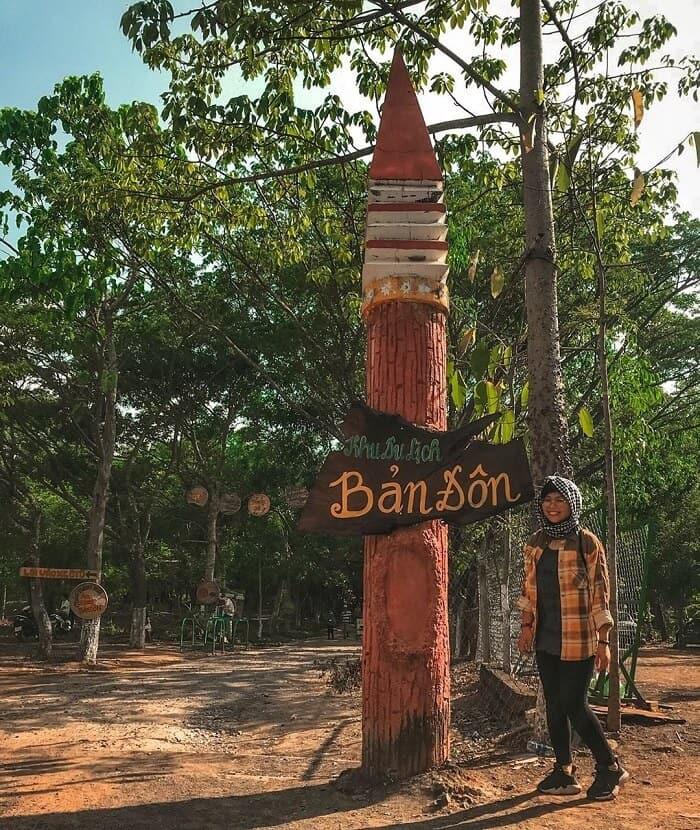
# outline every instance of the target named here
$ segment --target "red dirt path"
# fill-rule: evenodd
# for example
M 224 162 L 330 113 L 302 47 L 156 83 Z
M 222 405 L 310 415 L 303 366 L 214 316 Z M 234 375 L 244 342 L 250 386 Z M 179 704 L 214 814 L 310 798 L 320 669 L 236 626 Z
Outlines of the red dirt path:
M 316 642 L 299 643 L 223 658 L 182 655 L 174 648 L 153 646 L 144 654 L 106 647 L 99 670 L 86 671 L 69 662 L 43 668 L 19 653 L 15 644 L 0 643 L 0 830 L 132 830 L 179 830 L 276 828 L 345 830 L 375 827 L 433 830 L 504 828 L 585 828 L 589 830 L 694 830 L 700 826 L 700 654 L 655 648 L 644 650 L 639 669 L 639 682 L 647 697 L 669 702 L 689 722 L 681 726 L 625 726 L 619 748 L 633 777 L 614 804 L 588 804 L 581 796 L 562 800 L 537 796 L 532 789 L 545 768 L 536 764 L 519 765 L 516 754 L 501 751 L 470 760 L 472 736 L 453 735 L 453 753 L 461 762 L 440 774 L 364 794 L 344 795 L 332 783 L 342 769 L 358 765 L 360 754 L 359 695 L 330 695 L 313 666 L 314 659 L 358 652 L 355 644 Z M 442 780 L 454 799 L 440 810 L 429 786 Z M 584 783 L 590 779 L 590 762 L 578 759 Z

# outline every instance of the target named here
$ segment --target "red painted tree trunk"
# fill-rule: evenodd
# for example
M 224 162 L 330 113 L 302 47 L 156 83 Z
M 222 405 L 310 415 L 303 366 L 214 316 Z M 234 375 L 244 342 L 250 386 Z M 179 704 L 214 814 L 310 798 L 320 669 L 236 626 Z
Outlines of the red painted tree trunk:
M 447 526 L 435 520 L 383 536 L 365 537 L 364 554 L 363 726 L 363 772 L 374 779 L 389 774 L 404 778 L 443 763 L 449 755 L 450 698 L 448 604 Z M 446 426 L 446 314 L 423 303 L 388 302 L 375 306 L 368 314 L 367 397 L 369 405 L 384 412 L 399 414 L 413 423 L 444 430 Z

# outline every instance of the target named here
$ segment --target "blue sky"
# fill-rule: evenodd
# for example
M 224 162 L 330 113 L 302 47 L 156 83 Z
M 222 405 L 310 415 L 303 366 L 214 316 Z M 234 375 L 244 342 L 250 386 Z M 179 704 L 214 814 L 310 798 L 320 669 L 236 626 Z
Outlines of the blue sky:
M 0 52 L 3 68 L 0 74 L 0 106 L 34 107 L 41 96 L 51 92 L 55 84 L 67 75 L 91 74 L 99 70 L 104 78 L 108 101 L 113 106 L 133 100 L 144 100 L 158 104 L 160 93 L 167 84 L 167 78 L 146 68 L 119 29 L 120 16 L 129 4 L 118 0 L 0 0 Z

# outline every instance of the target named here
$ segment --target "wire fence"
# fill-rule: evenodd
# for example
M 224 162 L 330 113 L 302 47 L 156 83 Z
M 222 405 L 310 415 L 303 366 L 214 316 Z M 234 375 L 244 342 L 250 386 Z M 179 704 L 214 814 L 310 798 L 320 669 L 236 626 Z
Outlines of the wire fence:
M 529 514 L 526 510 L 511 513 L 495 536 L 507 541 L 498 542 L 484 551 L 479 589 L 486 587 L 486 597 L 480 596 L 481 615 L 476 660 L 510 673 L 529 684 L 537 685 L 537 673 L 534 657 L 520 655 L 516 646 L 520 627 L 520 613 L 516 604 L 520 593 L 523 570 L 523 547 L 530 533 Z M 638 630 L 646 601 L 645 584 L 649 542 L 649 527 L 644 526 L 636 529 L 624 530 L 618 534 L 617 570 L 618 578 L 618 627 L 620 647 L 620 657 L 633 681 L 640 639 Z M 604 514 L 599 510 L 584 515 L 584 524 L 602 540 L 606 537 Z

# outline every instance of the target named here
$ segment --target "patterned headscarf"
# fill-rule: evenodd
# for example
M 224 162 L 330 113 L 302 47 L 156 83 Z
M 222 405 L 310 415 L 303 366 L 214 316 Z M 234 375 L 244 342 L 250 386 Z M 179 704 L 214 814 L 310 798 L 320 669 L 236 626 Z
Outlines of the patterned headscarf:
M 564 538 L 580 530 L 580 516 L 582 508 L 582 495 L 576 484 L 572 481 L 557 475 L 552 475 L 544 479 L 542 486 L 536 497 L 537 512 L 543 530 L 552 538 Z M 542 508 L 542 502 L 545 496 L 554 491 L 560 493 L 567 501 L 571 510 L 571 515 L 564 521 L 557 523 L 550 522 L 546 517 Z

